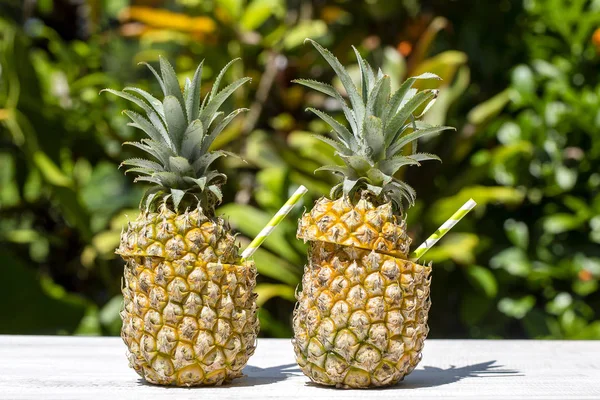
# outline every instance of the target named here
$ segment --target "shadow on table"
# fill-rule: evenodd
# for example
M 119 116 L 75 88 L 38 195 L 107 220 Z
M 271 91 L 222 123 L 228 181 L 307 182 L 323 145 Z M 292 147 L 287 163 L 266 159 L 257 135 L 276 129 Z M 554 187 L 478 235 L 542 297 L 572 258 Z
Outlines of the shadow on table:
M 296 363 L 291 363 L 265 368 L 261 368 L 250 365 L 244 368 L 243 372 L 245 376 L 242 379 L 234 381 L 230 386 L 250 386 L 263 385 L 282 381 L 293 375 L 301 372 Z
M 511 369 L 504 369 L 502 365 L 494 365 L 497 361 L 495 360 L 460 367 L 452 366 L 446 369 L 428 366 L 418 370 L 414 370 L 405 380 L 393 386 L 378 388 L 370 388 L 367 390 L 402 390 L 423 388 L 440 386 L 457 382 L 463 379 L 468 378 L 515 376 L 524 376 L 519 371 Z M 309 381 L 305 385 L 336 390 L 334 387 L 321 385 Z
M 428 366 L 426 366 L 422 369 L 415 370 L 402 382 L 396 387 L 404 389 L 410 389 L 439 386 L 457 382 L 466 378 L 494 377 L 517 376 L 524 376 L 519 371 L 511 369 L 506 369 L 501 365 L 495 365 L 496 360 L 489 361 L 460 367 L 452 366 L 446 369 Z
M 224 384 L 218 387 L 224 388 L 231 387 L 241 387 L 262 385 L 269 384 L 284 380 L 296 373 L 302 373 L 295 362 L 292 364 L 287 364 L 266 368 L 261 368 L 249 365 L 243 369 L 244 376 Z M 185 387 L 167 386 L 154 385 L 139 377 L 137 385 L 144 386 L 156 387 L 164 389 L 186 390 L 197 389 L 201 389 L 202 386 L 186 388 Z M 205 386 L 208 388 L 218 386 Z

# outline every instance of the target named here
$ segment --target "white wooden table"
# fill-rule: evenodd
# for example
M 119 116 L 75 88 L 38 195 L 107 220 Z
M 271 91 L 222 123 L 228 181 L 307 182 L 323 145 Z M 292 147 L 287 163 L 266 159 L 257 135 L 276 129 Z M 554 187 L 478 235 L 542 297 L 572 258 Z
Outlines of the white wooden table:
M 317 399 L 351 398 L 362 399 L 495 399 L 600 399 L 600 341 L 486 341 L 464 340 L 428 340 L 425 346 L 424 357 L 418 368 L 397 386 L 378 390 L 343 390 L 312 385 L 296 366 L 290 340 L 259 339 L 257 351 L 244 371 L 246 376 L 222 387 L 184 388 L 165 388 L 145 384 L 127 364 L 124 345 L 119 338 L 0 336 L 0 399 L 100 399 L 104 400 L 127 399 Z

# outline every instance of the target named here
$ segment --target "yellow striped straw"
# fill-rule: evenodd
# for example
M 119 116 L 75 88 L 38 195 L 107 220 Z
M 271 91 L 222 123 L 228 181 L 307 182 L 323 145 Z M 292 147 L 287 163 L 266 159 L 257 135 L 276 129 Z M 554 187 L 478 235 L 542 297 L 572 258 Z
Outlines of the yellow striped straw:
M 451 229 L 470 211 L 478 204 L 472 199 L 470 199 L 445 222 L 423 243 L 410 255 L 411 260 L 416 261 L 420 258 L 434 245 Z
M 242 259 L 244 260 L 252 256 L 265 240 L 266 238 L 285 217 L 298 202 L 307 191 L 305 186 L 301 185 L 273 217 L 257 236 L 241 254 Z

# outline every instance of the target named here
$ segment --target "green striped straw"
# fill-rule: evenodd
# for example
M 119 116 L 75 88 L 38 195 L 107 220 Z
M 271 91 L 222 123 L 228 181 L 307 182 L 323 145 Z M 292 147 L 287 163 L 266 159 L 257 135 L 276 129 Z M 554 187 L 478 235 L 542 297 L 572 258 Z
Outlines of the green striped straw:
M 305 186 L 301 185 L 273 217 L 257 236 L 241 254 L 242 260 L 245 260 L 252 256 L 257 249 L 262 245 L 266 238 L 285 217 L 298 202 L 307 191 Z
M 470 211 L 478 204 L 472 199 L 470 199 L 445 222 L 423 243 L 410 255 L 411 260 L 416 261 L 420 258 L 434 245 L 451 229 Z

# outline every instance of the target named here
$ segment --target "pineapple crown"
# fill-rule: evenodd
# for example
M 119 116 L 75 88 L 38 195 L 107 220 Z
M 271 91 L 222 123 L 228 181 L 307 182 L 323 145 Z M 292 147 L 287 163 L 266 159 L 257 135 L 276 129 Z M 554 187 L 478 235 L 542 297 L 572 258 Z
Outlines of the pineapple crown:
M 187 78 L 182 92 L 175 71 L 168 61 L 161 57 L 159 61 L 160 75 L 151 65 L 144 63 L 156 78 L 164 94 L 162 102 L 142 89 L 134 87 L 126 87 L 121 91 L 109 89 L 103 90 L 132 102 L 144 111 L 145 116 L 128 109 L 123 112 L 133 121 L 127 124 L 143 131 L 148 137 L 138 142 L 129 142 L 123 143 L 139 148 L 156 160 L 133 158 L 123 161 L 121 165 L 132 167 L 124 171 L 139 174 L 133 182 L 144 181 L 154 184 L 143 197 L 139 207 L 150 208 L 158 200 L 171 201 L 176 211 L 182 205 L 188 206 L 192 205 L 201 206 L 205 211 L 214 212 L 214 206 L 222 201 L 221 186 L 226 182 L 227 176 L 210 167 L 216 160 L 224 156 L 238 156 L 223 150 L 209 151 L 211 144 L 235 116 L 246 109 L 238 109 L 225 116 L 219 109 L 234 91 L 251 79 L 242 77 L 219 91 L 220 83 L 228 69 L 237 59 L 231 61 L 220 71 L 210 91 L 201 102 L 201 79 L 203 62 L 198 66 L 192 79 Z
M 419 79 L 441 79 L 436 74 L 426 73 L 408 79 L 392 94 L 390 78 L 379 69 L 376 75 L 368 62 L 364 60 L 356 48 L 352 47 L 357 58 L 361 76 L 361 89 L 357 88 L 347 71 L 335 56 L 313 40 L 307 39 L 315 47 L 337 74 L 349 98 L 349 105 L 339 92 L 331 85 L 312 80 L 301 79 L 293 81 L 332 97 L 339 102 L 350 129 L 322 111 L 312 108 L 307 109 L 315 114 L 332 128 L 331 138 L 319 135 L 315 137 L 333 147 L 345 165 L 323 166 L 316 171 L 326 170 L 343 176 L 342 182 L 332 188 L 330 196 L 334 199 L 343 195 L 353 198 L 356 193 L 369 194 L 381 203 L 391 202 L 398 210 L 403 211 L 403 199 L 411 206 L 415 204 L 416 194 L 415 190 L 405 182 L 394 177 L 400 168 L 410 165 L 420 165 L 421 161 L 432 160 L 442 161 L 438 156 L 426 153 L 417 153 L 417 140 L 422 137 L 435 134 L 453 128 L 445 126 L 432 126 L 416 120 L 432 106 L 438 94 L 437 90 L 418 90 L 411 87 Z M 425 104 L 424 110 L 418 115 L 414 113 Z M 404 149 L 410 144 L 409 150 Z

